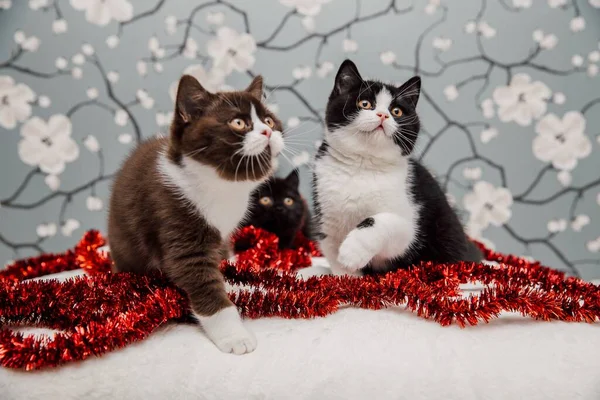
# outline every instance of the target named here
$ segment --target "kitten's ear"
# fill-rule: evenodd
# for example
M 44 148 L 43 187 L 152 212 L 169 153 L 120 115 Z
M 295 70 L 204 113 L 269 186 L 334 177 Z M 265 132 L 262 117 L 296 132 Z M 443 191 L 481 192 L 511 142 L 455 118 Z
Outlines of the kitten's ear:
M 336 96 L 346 92 L 351 88 L 359 84 L 363 81 L 361 76 L 355 64 L 350 60 L 346 59 L 341 65 L 336 75 L 335 79 L 334 88 L 332 92 L 332 96 Z
M 195 78 L 189 75 L 183 75 L 179 82 L 177 92 L 174 118 L 184 123 L 189 123 L 194 117 L 198 117 L 201 114 L 207 100 L 211 98 L 212 94 L 205 89 Z
M 296 169 L 292 170 L 289 175 L 285 178 L 286 183 L 290 186 L 295 187 L 293 188 L 298 188 L 299 184 L 299 171 L 296 167 Z
M 263 79 L 261 75 L 257 75 L 246 89 L 246 92 L 248 92 L 258 99 L 262 101 L 263 91 Z
M 411 103 L 415 108 L 419 99 L 421 87 L 421 79 L 418 75 L 411 78 L 397 89 L 397 96 L 406 100 Z

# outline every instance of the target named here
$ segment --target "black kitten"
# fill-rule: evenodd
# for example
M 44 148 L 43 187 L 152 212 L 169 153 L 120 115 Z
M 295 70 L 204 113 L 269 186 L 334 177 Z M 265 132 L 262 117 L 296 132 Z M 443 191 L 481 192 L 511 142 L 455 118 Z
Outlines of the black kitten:
M 295 169 L 285 178 L 279 178 L 273 177 L 257 188 L 253 193 L 250 200 L 250 215 L 245 224 L 264 229 L 278 236 L 280 249 L 292 248 L 298 232 L 302 232 L 307 238 L 311 238 L 310 223 L 310 214 L 306 203 L 299 192 L 299 171 Z M 245 249 L 245 244 L 236 244 L 236 252 Z
M 481 254 L 468 239 L 459 220 L 438 183 L 423 165 L 410 157 L 418 137 L 420 124 L 416 110 L 422 81 L 416 76 L 399 86 L 363 79 L 354 63 L 347 59 L 339 68 L 326 110 L 327 129 L 323 143 L 316 157 L 314 177 L 314 199 L 321 250 L 329 262 L 334 273 L 359 275 L 370 271 L 383 272 L 406 267 L 422 261 L 451 262 L 462 260 L 481 260 Z

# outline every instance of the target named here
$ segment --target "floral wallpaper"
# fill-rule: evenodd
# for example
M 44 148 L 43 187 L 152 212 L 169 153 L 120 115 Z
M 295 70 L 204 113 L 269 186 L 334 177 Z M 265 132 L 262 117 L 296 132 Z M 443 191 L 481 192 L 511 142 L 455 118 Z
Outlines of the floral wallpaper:
M 126 155 L 142 139 L 167 132 L 172 113 L 175 83 L 182 72 L 196 76 L 211 91 L 245 86 L 256 73 L 264 74 L 267 86 L 267 104 L 285 120 L 288 147 L 279 163 L 282 174 L 295 165 L 301 166 L 303 192 L 310 197 L 310 162 L 322 136 L 323 112 L 337 66 L 347 57 L 352 58 L 366 76 L 399 83 L 418 73 L 424 80 L 419 109 L 424 125 L 415 154 L 433 170 L 463 218 L 470 234 L 503 251 L 528 255 L 554 267 L 585 278 L 600 278 L 600 0 L 252 0 L 0 0 L 0 261 L 47 251 L 61 251 L 73 245 L 87 228 L 106 229 L 106 207 L 112 177 Z

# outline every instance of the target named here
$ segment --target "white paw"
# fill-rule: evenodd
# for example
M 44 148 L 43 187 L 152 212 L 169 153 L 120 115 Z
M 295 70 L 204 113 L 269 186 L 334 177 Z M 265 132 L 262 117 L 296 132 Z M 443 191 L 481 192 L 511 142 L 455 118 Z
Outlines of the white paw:
M 353 272 L 357 271 L 365 267 L 377 253 L 377 249 L 372 237 L 368 237 L 365 233 L 355 230 L 350 233 L 342 243 L 340 247 L 337 260 L 343 268 Z
M 243 331 L 233 333 L 223 337 L 211 338 L 215 344 L 222 352 L 235 354 L 239 355 L 249 353 L 255 350 L 257 343 L 255 336 L 247 329 L 243 328 Z
M 232 306 L 223 309 L 211 316 L 202 316 L 195 314 L 207 336 L 221 351 L 228 353 L 243 354 L 252 352 L 257 347 L 257 341 L 254 335 L 244 326 L 236 308 Z

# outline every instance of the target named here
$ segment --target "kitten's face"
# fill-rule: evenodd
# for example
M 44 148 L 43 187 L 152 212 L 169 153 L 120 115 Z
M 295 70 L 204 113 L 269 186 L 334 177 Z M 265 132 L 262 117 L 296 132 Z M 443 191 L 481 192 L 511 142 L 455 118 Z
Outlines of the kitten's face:
M 355 65 L 350 60 L 346 60 L 341 66 L 336 76 L 335 85 L 328 102 L 326 113 L 326 121 L 328 130 L 327 137 L 331 145 L 342 144 L 344 148 L 371 150 L 379 148 L 384 149 L 394 145 L 405 155 L 410 154 L 414 147 L 420 127 L 419 119 L 415 109 L 420 93 L 420 78 L 415 77 L 398 87 L 376 81 L 362 79 Z
M 273 161 L 283 149 L 282 125 L 278 118 L 261 103 L 262 91 L 262 77 L 256 77 L 246 91 L 233 92 L 209 93 L 192 76 L 183 76 L 179 84 L 175 113 L 171 130 L 169 157 L 178 164 L 184 156 L 203 164 L 213 166 L 223 179 L 239 181 L 250 180 L 254 181 L 261 180 L 271 174 Z
M 299 227 L 302 221 L 304 214 L 304 206 L 302 198 L 298 190 L 299 178 L 297 170 L 293 170 L 287 178 L 279 178 L 273 177 L 260 186 L 253 194 L 251 199 L 252 205 L 251 209 L 253 222 L 259 224 L 288 226 L 290 227 L 294 226 Z

